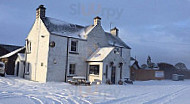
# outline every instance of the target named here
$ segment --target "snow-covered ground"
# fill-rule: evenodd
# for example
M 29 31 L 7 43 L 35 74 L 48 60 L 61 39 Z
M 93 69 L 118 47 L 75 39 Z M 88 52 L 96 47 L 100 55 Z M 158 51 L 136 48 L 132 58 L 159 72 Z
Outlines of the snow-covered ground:
M 180 81 L 171 81 L 167 80 L 159 81 L 141 81 L 143 82 L 138 81 L 134 82 L 134 85 L 103 85 L 81 86 L 74 86 L 66 83 L 60 82 L 54 82 L 42 83 L 34 82 L 15 77 L 0 77 L 0 104 L 94 104 L 92 103 L 101 104 L 157 104 L 190 104 L 190 80 Z

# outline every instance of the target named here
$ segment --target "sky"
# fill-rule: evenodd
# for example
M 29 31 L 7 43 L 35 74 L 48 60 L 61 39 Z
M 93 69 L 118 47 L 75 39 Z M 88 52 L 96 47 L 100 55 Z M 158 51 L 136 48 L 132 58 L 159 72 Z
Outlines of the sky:
M 88 25 L 93 24 L 93 18 L 96 16 L 100 16 L 102 19 L 102 26 L 105 31 L 109 31 L 111 26 L 111 28 L 115 27 L 119 28 L 119 37 L 125 42 L 132 48 L 131 52 L 131 56 L 136 58 L 139 61 L 140 65 L 146 63 L 148 55 L 150 55 L 154 63 L 166 62 L 174 65 L 179 62 L 185 63 L 190 70 L 190 4 L 190 0 L 119 0 L 121 1 L 113 0 L 72 0 L 0 0 L 0 43 L 3 44 L 21 45 L 21 46 L 25 44 L 25 39 L 30 31 L 35 20 L 36 10 L 37 7 L 42 4 L 46 7 L 46 16 L 62 20 L 67 22 L 81 25 L 85 26 Z

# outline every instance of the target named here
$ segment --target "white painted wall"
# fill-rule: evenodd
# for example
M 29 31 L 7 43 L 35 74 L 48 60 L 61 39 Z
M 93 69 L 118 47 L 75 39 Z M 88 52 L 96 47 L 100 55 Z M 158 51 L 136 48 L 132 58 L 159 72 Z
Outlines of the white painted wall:
M 19 63 L 19 70 L 18 77 L 19 77 L 23 78 L 24 72 L 24 62 L 19 59 L 19 57 L 18 57 L 15 62 L 15 69 L 14 73 L 15 77 L 17 74 L 17 67 Z
M 49 48 L 49 33 L 46 28 L 44 24 L 40 18 L 37 18 L 27 38 L 30 42 L 31 40 L 31 53 L 27 54 L 27 63 L 30 63 L 30 71 L 29 75 L 25 75 L 25 78 L 28 79 L 41 82 L 46 82 L 47 67 L 48 63 L 47 63 Z M 26 68 L 28 67 L 26 64 Z M 45 37 L 42 37 L 43 36 Z
M 32 80 L 41 82 L 52 81 L 65 81 L 65 72 L 67 49 L 67 37 L 65 37 L 54 35 L 49 33 L 44 24 L 40 18 L 37 18 L 27 38 L 31 42 L 32 46 L 32 50 L 30 54 L 27 54 L 27 63 L 30 63 L 30 71 L 29 75 L 25 75 L 25 78 Z M 105 33 L 101 25 L 96 25 L 89 33 L 87 36 L 87 40 L 78 40 L 78 54 L 73 54 L 69 53 L 68 60 L 67 72 L 67 76 L 69 76 L 69 64 L 76 64 L 76 75 L 81 76 L 86 76 L 87 70 L 88 70 L 88 66 L 86 61 L 87 59 L 97 48 L 109 46 L 107 38 Z M 129 77 L 130 54 L 130 50 L 128 49 L 123 49 L 122 56 L 124 58 L 123 73 L 123 78 Z M 110 54 L 108 58 L 105 62 L 105 64 L 101 63 L 100 62 L 101 68 L 101 75 L 97 76 L 89 76 L 90 80 L 94 80 L 94 77 L 103 80 L 104 83 L 106 80 L 103 76 L 103 72 L 104 65 L 109 64 L 110 60 L 114 60 L 118 64 L 120 60 L 120 57 L 115 56 L 117 55 Z M 55 48 L 49 47 L 49 43 L 52 42 L 53 40 L 55 43 Z M 70 53 L 71 42 L 71 38 L 69 38 L 69 51 Z M 117 73 L 117 79 L 115 80 L 119 80 L 119 72 L 115 72 Z M 110 73 L 109 77 L 110 75 L 111 77 L 111 71 Z M 91 64 L 95 64 L 93 63 L 88 63 Z M 28 67 L 26 64 L 26 68 Z
M 69 45 L 68 43 L 69 51 L 68 49 L 69 54 L 68 58 L 67 75 L 67 76 L 71 76 L 69 74 L 69 65 L 72 64 L 76 64 L 76 70 L 75 68 L 76 74 L 76 75 L 81 76 L 86 76 L 87 63 L 86 62 L 86 47 L 85 47 L 87 43 L 86 40 L 78 40 L 78 52 L 79 53 L 75 54 L 70 53 L 71 43 L 72 38 L 63 37 L 55 35 L 51 35 L 50 38 L 50 42 L 53 41 L 54 41 L 56 45 L 55 46 L 54 48 L 50 48 L 49 52 L 49 56 L 48 63 L 49 63 L 48 68 L 47 81 L 65 81 L 65 73 L 67 49 L 67 39 L 69 39 Z M 55 65 L 54 63 L 55 59 L 57 63 Z
M 124 48 L 122 50 L 122 56 L 124 60 L 125 64 L 123 66 L 123 74 L 122 72 L 123 76 L 122 74 L 123 77 L 122 77 L 124 81 L 124 78 L 130 78 L 130 56 L 131 58 L 130 51 L 132 50 Z
M 87 49 L 87 57 L 89 57 L 93 52 L 94 54 L 94 52 L 97 48 L 102 47 L 108 46 L 108 41 L 105 35 L 105 33 L 102 27 L 103 26 L 97 25 L 89 32 L 89 34 L 87 36 L 87 47 L 86 45 Z
M 102 81 L 103 75 L 103 62 L 89 62 L 88 64 L 88 68 L 89 70 L 89 66 L 92 65 L 99 65 L 99 75 L 89 74 L 88 80 L 91 82 L 94 82 L 95 79 L 97 79 L 101 81 Z
M 110 62 L 114 62 L 114 65 L 112 65 L 116 67 L 116 80 L 115 78 L 116 82 L 115 84 L 117 84 L 120 79 L 120 72 L 119 63 L 122 62 L 124 66 L 125 64 L 125 63 L 121 56 L 119 55 L 121 54 L 116 54 L 115 55 L 114 50 L 112 50 L 109 55 L 105 58 L 103 62 L 104 62 L 104 70 L 103 71 L 105 74 L 106 70 L 106 66 L 107 64 L 109 69 L 108 70 L 108 79 L 111 80 L 111 75 L 112 67 L 110 66 Z M 105 81 L 107 80 L 104 75 L 103 79 L 104 77 L 103 82 L 107 82 Z M 124 67 L 123 70 L 125 70 Z

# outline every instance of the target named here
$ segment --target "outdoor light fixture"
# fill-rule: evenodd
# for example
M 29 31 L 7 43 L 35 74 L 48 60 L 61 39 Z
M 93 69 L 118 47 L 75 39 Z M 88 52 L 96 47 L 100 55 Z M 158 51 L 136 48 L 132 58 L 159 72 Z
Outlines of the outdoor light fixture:
M 53 47 L 51 48 L 55 47 L 55 42 L 53 41 L 51 42 L 50 43 L 50 47 Z
M 57 64 L 57 62 L 55 58 L 53 61 L 54 64 Z
M 124 65 L 123 64 L 121 61 L 119 64 L 119 68 L 120 68 Z
M 111 63 L 110 61 L 110 66 L 113 66 L 114 64 L 113 60 Z

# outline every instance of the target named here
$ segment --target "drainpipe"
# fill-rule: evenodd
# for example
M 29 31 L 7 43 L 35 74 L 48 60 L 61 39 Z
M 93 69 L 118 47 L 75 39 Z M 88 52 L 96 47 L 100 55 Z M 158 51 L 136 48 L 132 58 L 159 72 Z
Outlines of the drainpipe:
M 67 76 L 68 64 L 69 56 L 68 58 L 69 54 L 69 38 L 67 38 L 67 48 L 66 59 L 65 72 L 65 82 L 67 82 Z

